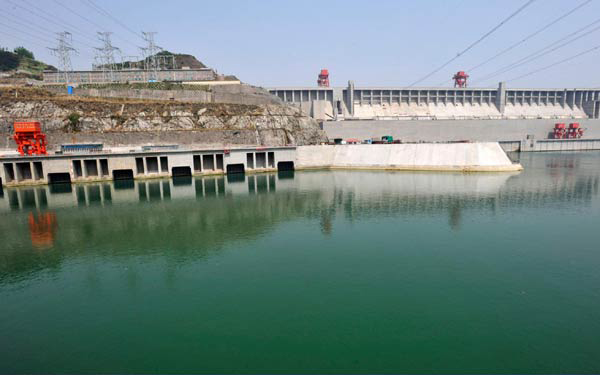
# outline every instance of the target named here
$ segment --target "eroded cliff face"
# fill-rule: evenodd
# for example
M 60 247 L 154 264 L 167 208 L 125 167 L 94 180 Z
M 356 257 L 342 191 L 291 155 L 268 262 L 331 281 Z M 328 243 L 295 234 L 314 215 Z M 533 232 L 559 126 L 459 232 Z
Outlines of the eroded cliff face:
M 164 142 L 200 145 L 267 145 L 276 146 L 292 144 L 297 145 L 315 144 L 326 140 L 326 136 L 315 120 L 302 114 L 294 107 L 283 105 L 248 105 L 174 102 L 125 99 L 84 98 L 51 95 L 36 89 L 28 90 L 18 89 L 16 96 L 13 91 L 3 90 L 0 100 L 0 117 L 2 133 L 10 134 L 13 121 L 29 120 L 40 121 L 51 143 L 101 141 L 108 145 L 129 145 Z

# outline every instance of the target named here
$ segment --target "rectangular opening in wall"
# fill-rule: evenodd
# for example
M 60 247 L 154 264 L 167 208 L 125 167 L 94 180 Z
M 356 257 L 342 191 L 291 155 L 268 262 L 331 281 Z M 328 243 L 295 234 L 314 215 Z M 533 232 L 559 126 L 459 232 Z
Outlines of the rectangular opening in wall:
M 161 157 L 160 156 L 160 160 L 161 170 L 162 172 L 167 173 L 169 168 L 168 167 L 168 158 L 165 156 Z
M 247 153 L 247 160 L 246 164 L 248 169 L 254 169 L 254 153 Z
M 87 178 L 88 177 L 97 177 L 98 175 L 98 170 L 97 163 L 95 159 L 88 159 L 84 160 L 84 166 Z
M 8 163 L 4 164 L 4 169 L 6 180 L 7 183 L 11 182 L 15 180 L 15 175 L 13 165 L 12 163 Z
M 204 155 L 202 156 L 203 160 L 203 166 L 204 170 L 213 171 L 214 169 L 214 155 L 210 154 L 211 155 Z
M 264 152 L 258 152 L 254 155 L 256 155 L 256 168 L 266 168 L 266 153 Z
M 294 169 L 294 162 L 292 161 L 283 161 L 277 163 L 277 169 L 280 171 L 293 171 Z
M 193 158 L 193 163 L 194 171 L 199 172 L 201 172 L 202 168 L 201 163 L 201 156 L 199 155 L 194 155 Z
M 275 168 L 275 161 L 274 152 L 268 152 L 268 158 L 267 163 L 268 161 L 268 167 L 271 168 Z
M 158 158 L 156 157 L 146 157 L 146 164 L 147 172 L 150 173 L 158 173 L 159 171 Z
M 228 164 L 227 167 L 227 174 L 243 174 L 244 172 L 244 164 L 240 163 L 238 164 Z
M 19 163 L 16 163 L 17 175 L 18 182 L 19 181 L 28 180 L 32 180 L 32 175 L 31 166 L 29 162 L 23 162 Z
M 49 173 L 48 176 L 48 182 L 50 185 L 55 184 L 70 184 L 71 180 L 70 179 L 70 174 L 68 173 Z
M 133 172 L 131 169 L 123 169 L 119 170 L 113 170 L 113 179 L 116 180 L 133 180 L 134 177 Z M 116 185 L 115 188 L 117 188 Z
M 136 160 L 136 170 L 137 174 L 143 174 L 145 173 L 144 166 L 143 158 L 139 157 L 134 159 Z
M 107 159 L 100 159 L 100 171 L 102 176 L 109 176 L 109 172 L 108 163 Z
M 37 161 L 39 162 L 33 162 L 33 167 L 34 179 L 36 180 L 40 180 L 44 178 L 42 163 L 43 162 Z
M 218 170 L 222 170 L 224 169 L 224 165 L 223 154 L 216 154 L 216 169 Z
M 178 167 L 173 167 L 172 170 L 172 176 L 175 177 L 180 177 L 184 176 L 186 177 L 191 176 L 191 171 L 190 167 L 185 166 L 182 166 Z

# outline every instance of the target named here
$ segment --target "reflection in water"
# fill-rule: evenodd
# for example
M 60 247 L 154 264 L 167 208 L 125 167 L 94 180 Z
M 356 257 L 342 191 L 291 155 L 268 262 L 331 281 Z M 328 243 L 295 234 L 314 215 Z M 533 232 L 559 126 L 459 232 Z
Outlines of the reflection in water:
M 54 237 L 57 226 L 56 217 L 55 213 L 51 212 L 38 213 L 36 216 L 32 211 L 29 215 L 29 227 L 32 245 L 38 248 L 43 248 L 50 247 L 54 242 Z
M 597 285 L 600 256 L 597 250 L 600 202 L 598 198 L 600 153 L 520 155 L 525 171 L 519 174 L 416 173 L 372 171 L 313 171 L 202 177 L 8 189 L 0 197 L 0 302 L 0 346 L 12 348 L 0 352 L 0 373 L 72 372 L 139 373 L 204 371 L 218 373 L 333 372 L 348 368 L 360 373 L 511 372 L 596 372 L 600 332 L 594 312 L 600 311 Z M 437 359 L 431 362 L 432 347 Z
M 69 230 L 69 236 L 61 236 L 61 245 L 70 252 L 81 243 L 94 244 L 100 248 L 119 238 L 138 238 L 130 247 L 141 254 L 177 244 L 181 248 L 202 257 L 207 248 L 221 247 L 230 241 L 255 237 L 283 222 L 303 218 L 318 220 L 321 234 L 331 236 L 340 218 L 348 223 L 389 217 L 444 216 L 449 229 L 458 232 L 467 212 L 479 212 L 494 216 L 498 210 L 547 207 L 565 205 L 587 207 L 598 194 L 599 176 L 593 163 L 598 156 L 580 154 L 550 155 L 523 156 L 526 172 L 519 174 L 455 174 L 342 171 L 283 172 L 264 174 L 234 174 L 226 176 L 189 177 L 136 181 L 121 180 L 110 183 L 47 186 L 6 189 L 4 196 L 0 198 L 0 210 L 14 212 L 14 220 L 1 220 L 0 224 L 7 250 L 0 254 L 2 264 L 22 262 L 27 253 L 9 250 L 22 248 L 23 222 L 19 219 L 22 212 L 28 215 L 26 227 L 35 246 L 52 246 L 58 229 L 56 222 L 61 221 L 61 230 Z M 156 203 L 162 206 L 157 212 Z

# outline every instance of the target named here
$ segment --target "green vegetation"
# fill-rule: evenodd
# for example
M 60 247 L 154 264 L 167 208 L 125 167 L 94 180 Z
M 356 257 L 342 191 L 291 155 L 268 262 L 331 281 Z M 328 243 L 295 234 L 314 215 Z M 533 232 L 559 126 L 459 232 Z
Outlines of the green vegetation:
M 25 48 L 25 47 L 19 46 L 21 47 L 16 47 L 13 51 L 15 54 L 21 58 L 25 58 L 29 59 L 34 60 L 34 54 L 30 51 Z
M 67 121 L 68 119 L 69 123 L 67 126 L 69 131 L 74 132 L 76 132 L 80 130 L 79 123 L 80 125 L 80 119 L 81 115 L 79 113 L 73 112 L 67 116 Z
M 16 47 L 13 52 L 4 49 L 0 49 L 0 71 L 22 71 L 15 74 L 14 77 L 23 78 L 29 78 L 42 79 L 42 74 L 44 70 L 55 70 L 57 69 L 40 61 L 35 60 L 33 53 L 24 47 Z
M 19 66 L 20 58 L 14 53 L 8 51 L 2 50 L 0 50 L 0 71 L 4 71 L 15 70 Z

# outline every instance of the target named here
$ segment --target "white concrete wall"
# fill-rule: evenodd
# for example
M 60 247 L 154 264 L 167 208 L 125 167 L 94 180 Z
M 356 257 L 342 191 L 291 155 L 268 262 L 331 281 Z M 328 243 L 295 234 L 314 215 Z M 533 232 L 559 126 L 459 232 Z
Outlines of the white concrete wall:
M 378 169 L 425 170 L 476 171 L 514 171 L 522 169 L 520 165 L 512 163 L 498 143 L 490 142 L 486 143 L 459 143 L 437 144 L 400 144 L 378 145 L 343 145 L 301 146 L 297 148 L 296 168 L 355 168 Z

